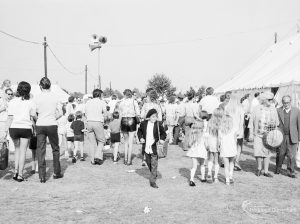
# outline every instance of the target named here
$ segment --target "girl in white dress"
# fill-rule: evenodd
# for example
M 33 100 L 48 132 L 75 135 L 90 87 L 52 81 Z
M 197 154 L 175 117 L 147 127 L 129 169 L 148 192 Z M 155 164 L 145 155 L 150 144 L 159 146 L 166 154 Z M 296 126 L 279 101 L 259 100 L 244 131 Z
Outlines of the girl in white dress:
M 218 132 L 221 120 L 223 116 L 224 112 L 222 109 L 218 108 L 216 109 L 215 109 L 210 120 L 208 121 L 207 128 L 205 135 L 205 145 L 206 149 L 210 152 L 208 154 L 209 156 L 207 165 L 208 165 L 207 183 L 212 183 L 213 181 L 212 177 L 212 173 L 213 163 L 214 165 L 214 182 L 218 182 L 219 162 L 219 151 L 218 136 Z
M 193 166 L 192 165 L 190 176 L 190 180 L 189 185 L 192 186 L 196 186 L 194 182 L 194 178 L 197 168 L 199 162 L 201 173 L 201 182 L 205 182 L 206 181 L 205 176 L 205 168 L 204 164 L 205 160 L 207 157 L 207 151 L 204 145 L 203 132 L 204 124 L 203 126 L 203 121 L 197 121 L 192 125 L 191 129 L 191 133 L 188 140 L 188 144 L 190 147 L 189 151 L 188 151 L 186 156 L 191 157 Z
M 220 144 L 220 156 L 223 157 L 225 172 L 226 183 L 227 185 L 232 184 L 234 183 L 233 178 L 234 163 L 235 157 L 237 154 L 237 145 L 236 141 L 237 137 L 237 128 L 235 128 L 233 124 L 233 120 L 231 116 L 227 114 L 225 114 L 222 118 L 219 129 L 219 133 L 218 136 Z

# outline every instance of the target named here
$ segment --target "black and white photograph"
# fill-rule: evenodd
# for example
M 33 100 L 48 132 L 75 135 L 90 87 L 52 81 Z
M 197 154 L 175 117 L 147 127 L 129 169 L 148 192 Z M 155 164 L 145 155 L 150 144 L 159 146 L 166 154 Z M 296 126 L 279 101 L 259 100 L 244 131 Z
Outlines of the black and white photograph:
M 300 0 L 38 0 L 0 0 L 0 224 L 38 223 L 168 224 L 253 224 L 286 223 L 297 224 L 300 220 Z

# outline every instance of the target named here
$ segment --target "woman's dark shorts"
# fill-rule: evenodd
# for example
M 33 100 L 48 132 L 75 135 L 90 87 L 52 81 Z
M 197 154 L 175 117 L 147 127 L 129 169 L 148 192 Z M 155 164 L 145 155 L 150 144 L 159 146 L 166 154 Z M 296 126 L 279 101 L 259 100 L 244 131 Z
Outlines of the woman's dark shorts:
M 75 135 L 74 137 L 74 141 L 76 141 L 83 142 L 84 140 L 84 135 Z
M 121 122 L 121 131 L 124 132 L 135 132 L 137 129 L 137 125 L 136 118 L 134 117 L 122 117 Z
M 32 136 L 32 131 L 31 129 L 17 128 L 9 128 L 9 133 L 12 139 L 16 139 L 25 138 L 30 139 Z
M 74 137 L 67 137 L 67 141 L 72 142 L 74 142 Z

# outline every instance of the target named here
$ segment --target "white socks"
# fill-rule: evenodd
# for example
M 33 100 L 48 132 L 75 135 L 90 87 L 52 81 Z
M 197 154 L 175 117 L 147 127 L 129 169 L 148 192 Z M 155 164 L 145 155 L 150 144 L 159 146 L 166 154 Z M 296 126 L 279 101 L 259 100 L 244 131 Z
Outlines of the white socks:
M 213 163 L 212 161 L 208 161 L 207 165 L 208 163 L 208 176 L 211 176 L 212 175 L 212 171 Z
M 190 174 L 190 180 L 193 181 L 194 181 L 194 177 L 196 172 L 196 168 L 192 168 Z
M 204 164 L 200 166 L 201 174 L 201 178 L 202 180 L 205 179 L 205 168 Z
M 218 178 L 219 166 L 219 164 L 215 164 L 214 169 L 215 170 L 214 177 L 215 179 Z

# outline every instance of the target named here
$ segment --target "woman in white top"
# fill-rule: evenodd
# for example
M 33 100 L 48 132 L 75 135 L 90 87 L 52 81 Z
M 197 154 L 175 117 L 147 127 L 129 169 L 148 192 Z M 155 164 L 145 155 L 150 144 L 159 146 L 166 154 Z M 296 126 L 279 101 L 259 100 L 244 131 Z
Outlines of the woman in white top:
M 188 150 L 188 144 L 191 132 L 191 127 L 196 121 L 196 120 L 200 121 L 203 120 L 199 117 L 200 113 L 200 108 L 197 104 L 193 102 L 194 94 L 195 93 L 189 93 L 187 97 L 188 98 L 188 102 L 184 104 L 185 121 L 184 125 L 185 125 L 184 131 L 185 129 L 185 136 L 183 144 L 183 150 L 186 151 Z
M 136 101 L 132 97 L 132 92 L 130 89 L 126 89 L 123 93 L 125 97 L 121 102 L 119 106 L 120 115 L 121 119 L 121 130 L 123 133 L 125 142 L 125 153 L 124 164 L 127 165 L 132 165 L 131 157 L 135 133 L 137 129 L 137 121 L 136 117 L 141 115 L 140 114 L 139 107 Z
M 13 140 L 15 147 L 15 173 L 13 179 L 19 182 L 24 181 L 23 173 L 25 162 L 26 152 L 27 146 L 28 148 L 29 141 L 32 136 L 32 130 L 33 122 L 36 118 L 36 108 L 34 102 L 30 98 L 30 93 L 31 87 L 29 83 L 23 81 L 19 83 L 17 90 L 17 97 L 10 101 L 8 108 L 8 118 L 6 131 L 7 133 L 9 129 L 9 134 Z

